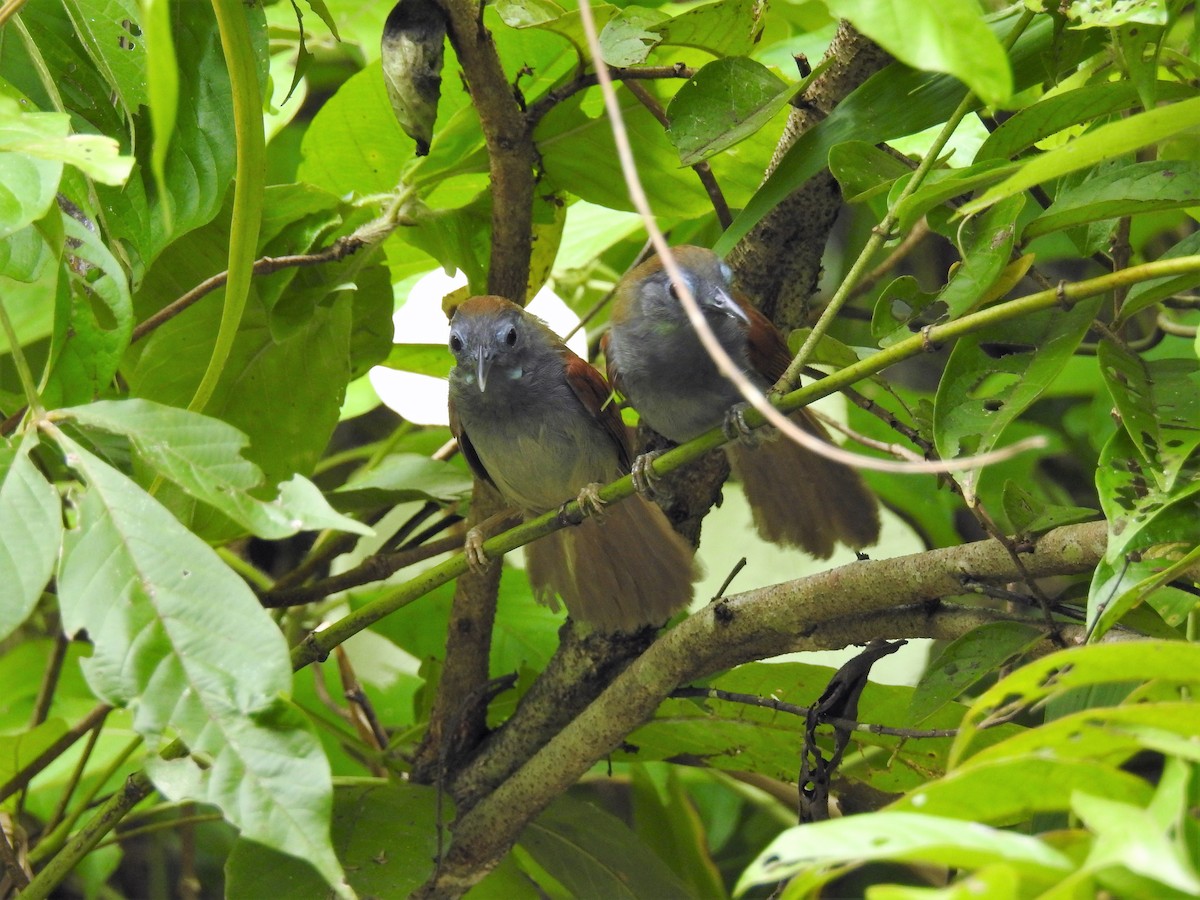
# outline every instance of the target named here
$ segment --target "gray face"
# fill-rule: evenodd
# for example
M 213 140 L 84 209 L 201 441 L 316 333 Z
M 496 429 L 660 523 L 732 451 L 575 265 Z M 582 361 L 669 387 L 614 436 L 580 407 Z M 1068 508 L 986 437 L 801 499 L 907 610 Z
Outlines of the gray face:
M 508 381 L 520 379 L 523 374 L 522 354 L 529 337 L 528 326 L 522 313 L 514 309 L 487 316 L 464 316 L 456 314 L 451 324 L 449 347 L 456 360 L 456 367 L 451 373 L 451 379 L 465 386 L 476 386 L 481 393 L 487 390 L 489 378 L 499 378 Z
M 708 251 L 694 249 L 690 252 L 678 254 L 684 280 L 712 327 L 720 331 L 719 326 L 729 320 L 745 325 L 749 324 L 748 317 L 732 297 L 731 290 L 732 273 L 728 265 L 716 255 Z M 676 324 L 687 322 L 687 313 L 675 284 L 665 269 L 660 269 L 640 282 L 638 300 L 643 315 L 649 315 Z

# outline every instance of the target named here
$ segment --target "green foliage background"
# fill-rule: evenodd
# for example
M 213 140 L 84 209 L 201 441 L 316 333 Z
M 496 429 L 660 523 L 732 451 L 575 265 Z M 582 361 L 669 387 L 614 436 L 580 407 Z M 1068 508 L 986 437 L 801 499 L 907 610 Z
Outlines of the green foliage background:
M 0 409 L 6 418 L 0 450 L 0 822 L 9 845 L 0 892 L 29 884 L 27 896 L 141 894 L 140 871 L 165 891 L 182 870 L 199 878 L 204 896 L 405 896 L 431 879 L 451 801 L 408 777 L 438 689 L 453 587 L 426 563 L 282 610 L 265 609 L 259 598 L 392 552 L 442 538 L 470 502 L 471 481 L 461 461 L 430 458 L 450 432 L 401 421 L 380 405 L 365 375 L 376 364 L 445 377 L 450 357 L 392 335 L 391 316 L 417 275 L 440 268 L 466 272 L 471 293 L 488 290 L 494 234 L 487 140 L 455 54 L 448 49 L 430 155 L 417 158 L 387 99 L 378 41 L 391 1 L 31 0 L 0 6 Z M 683 67 L 640 83 L 667 113 L 666 129 L 628 87 L 617 89 L 649 198 L 670 239 L 729 250 L 787 195 L 828 167 L 847 204 L 824 261 L 827 295 L 849 288 L 898 246 L 906 256 L 854 294 L 816 353 L 908 429 L 911 444 L 878 417 L 851 406 L 856 432 L 953 459 L 1041 435 L 1044 448 L 954 476 L 865 474 L 922 549 L 957 548 L 980 536 L 971 508 L 1020 540 L 1103 518 L 1108 538 L 1103 558 L 1082 567 L 1064 551 L 1062 579 L 1046 585 L 1072 647 L 1051 654 L 1037 604 L 942 597 L 987 614 L 938 647 L 917 686 L 867 685 L 859 720 L 938 736 L 853 732 L 838 787 L 869 794 L 862 814 L 800 826 L 782 797 L 795 790 L 804 719 L 723 700 L 670 699 L 532 822 L 494 870 L 474 873 L 472 896 L 633 897 L 764 895 L 784 879 L 783 897 L 871 890 L 871 897 L 1193 896 L 1200 893 L 1196 593 L 1200 538 L 1200 378 L 1197 361 L 1200 64 L 1193 6 L 1171 0 L 982 9 L 956 0 L 759 2 L 597 4 L 604 58 L 615 67 Z M 547 282 L 600 333 L 606 294 L 643 247 L 598 91 L 573 82 L 589 66 L 577 8 L 544 0 L 498 0 L 479 13 L 524 110 L 537 110 L 530 295 Z M 769 167 L 799 87 L 792 55 L 820 60 L 843 17 L 898 60 L 869 78 Z M 560 616 L 534 604 L 522 568 L 505 563 L 490 674 L 517 673 L 516 687 L 492 701 L 488 724 L 498 728 L 556 651 Z M 707 684 L 807 707 L 818 700 L 835 670 L 797 660 L 743 663 Z M 380 603 L 392 609 L 328 662 L 314 663 L 304 635 L 330 621 L 338 644 Z M 338 693 L 339 662 L 350 664 L 384 731 L 381 749 Z M 725 228 L 690 165 L 706 162 L 734 215 Z M 356 252 L 252 271 L 251 261 L 318 253 L 353 240 Z M 151 318 L 226 269 L 230 277 L 174 317 Z M 920 331 L 933 324 L 955 339 L 938 354 L 922 354 Z M 734 527 L 712 526 L 710 542 L 741 541 Z M 123 785 L 153 799 L 120 809 Z M 796 575 L 767 569 L 761 584 Z

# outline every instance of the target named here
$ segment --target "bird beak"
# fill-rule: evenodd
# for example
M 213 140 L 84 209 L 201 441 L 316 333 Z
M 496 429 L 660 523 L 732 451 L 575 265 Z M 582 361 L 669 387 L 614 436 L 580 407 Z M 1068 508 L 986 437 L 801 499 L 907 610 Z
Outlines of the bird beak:
M 481 393 L 485 392 L 487 377 L 492 364 L 492 354 L 485 349 L 481 349 L 478 354 L 477 359 L 477 381 L 479 389 Z
M 722 289 L 717 289 L 705 305 L 714 311 L 719 312 L 740 321 L 746 325 L 750 324 L 749 316 L 729 293 Z

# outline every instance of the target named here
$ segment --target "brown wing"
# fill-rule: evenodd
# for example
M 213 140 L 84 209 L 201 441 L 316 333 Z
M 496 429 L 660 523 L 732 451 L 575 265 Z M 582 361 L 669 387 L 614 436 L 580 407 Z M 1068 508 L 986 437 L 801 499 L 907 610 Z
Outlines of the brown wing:
M 735 292 L 734 297 L 750 319 L 748 333 L 750 364 L 772 384 L 783 375 L 791 361 L 791 357 L 786 341 L 778 328 L 739 293 Z
M 628 430 L 623 421 L 616 403 L 612 401 L 611 390 L 599 371 L 564 345 L 561 350 L 565 365 L 565 373 L 568 383 L 586 410 L 602 424 L 611 437 L 619 453 L 623 470 L 628 472 L 633 461 Z
M 457 413 L 453 399 L 449 399 L 449 410 L 450 428 L 468 465 L 477 477 L 495 486 L 494 482 L 481 461 L 462 425 Z
M 620 378 L 620 374 L 610 350 L 610 345 L 611 331 L 607 331 L 601 338 L 600 343 L 600 348 L 605 357 L 606 373 L 608 381 L 612 388 L 627 398 L 627 394 L 622 387 Z

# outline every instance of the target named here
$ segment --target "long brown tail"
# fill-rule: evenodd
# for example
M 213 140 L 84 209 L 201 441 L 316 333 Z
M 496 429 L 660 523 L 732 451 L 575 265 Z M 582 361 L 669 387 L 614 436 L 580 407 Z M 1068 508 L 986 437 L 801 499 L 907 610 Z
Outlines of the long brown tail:
M 766 540 L 799 547 L 819 558 L 828 558 L 839 541 L 857 549 L 869 545 L 878 540 L 880 523 L 877 501 L 854 470 L 812 452 L 792 441 L 777 435 L 755 448 L 732 444 L 727 449 L 733 472 L 740 479 L 752 510 L 757 530 Z M 791 418 L 811 433 L 825 437 L 823 428 L 802 413 Z
M 604 631 L 633 631 L 645 625 L 661 625 L 674 613 L 691 602 L 691 583 L 699 575 L 690 545 L 673 530 L 661 510 L 638 495 L 606 508 L 603 519 L 588 518 L 578 526 L 561 529 L 526 547 L 527 571 L 539 601 L 556 607 L 555 596 L 562 597 L 571 616 Z

